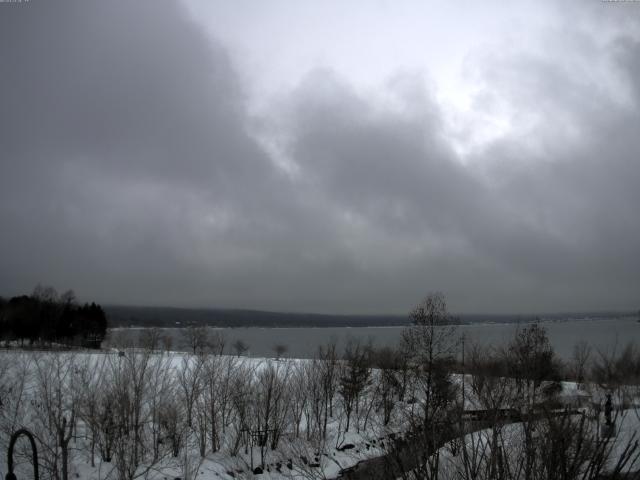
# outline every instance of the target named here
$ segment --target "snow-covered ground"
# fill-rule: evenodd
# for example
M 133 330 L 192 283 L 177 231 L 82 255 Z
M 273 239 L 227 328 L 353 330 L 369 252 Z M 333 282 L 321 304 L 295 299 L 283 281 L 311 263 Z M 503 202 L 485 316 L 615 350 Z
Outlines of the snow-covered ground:
M 70 478 L 101 480 L 118 478 L 117 460 L 103 461 L 96 447 L 91 458 L 90 400 L 102 406 L 100 395 L 109 393 L 93 381 L 107 372 L 117 376 L 122 369 L 131 368 L 132 377 L 124 377 L 135 383 L 136 378 L 145 379 L 144 435 L 153 436 L 162 458 L 151 461 L 141 461 L 136 471 L 139 476 L 150 480 L 171 479 L 229 480 L 241 478 L 292 479 L 335 478 L 339 472 L 363 460 L 383 455 L 389 442 L 388 433 L 405 430 L 406 412 L 414 406 L 404 402 L 397 402 L 389 422 L 384 425 L 380 408 L 373 400 L 375 382 L 371 382 L 358 412 L 354 413 L 349 430 L 345 431 L 344 407 L 337 394 L 332 403 L 333 414 L 328 418 L 326 438 L 319 440 L 317 434 L 308 439 L 307 431 L 312 417 L 309 405 L 304 406 L 297 423 L 291 418 L 300 385 L 313 391 L 314 368 L 319 368 L 312 360 L 255 358 L 218 356 L 218 363 L 199 365 L 199 357 L 177 352 L 152 355 L 150 363 L 144 365 L 145 352 L 128 351 L 122 356 L 116 351 L 95 353 L 0 352 L 0 425 L 2 432 L 0 447 L 6 452 L 9 433 L 23 426 L 31 430 L 38 436 L 42 459 L 59 457 L 52 431 L 63 420 L 67 422 L 73 418 L 76 423 L 70 443 Z M 196 394 L 203 397 L 201 406 L 195 401 L 193 425 L 187 429 L 185 420 L 189 378 L 202 368 L 198 382 L 206 382 L 206 368 L 220 368 L 220 379 L 225 378 L 222 368 L 232 369 L 230 379 L 240 380 L 236 376 L 252 376 L 250 393 L 264 403 L 263 381 L 273 372 L 282 376 L 282 394 L 288 403 L 280 413 L 288 417 L 279 420 L 282 430 L 276 449 L 262 448 L 239 434 L 236 419 L 225 419 L 217 451 L 213 452 L 210 443 L 205 446 L 205 456 L 199 455 L 200 443 L 208 432 L 198 432 L 198 425 L 211 429 L 211 420 L 194 419 L 212 406 L 206 402 L 204 387 Z M 597 388 L 564 381 L 559 397 L 569 406 L 584 408 L 603 403 L 604 397 Z M 160 426 L 164 420 L 161 413 L 157 417 L 151 407 L 166 408 L 165 400 L 174 407 L 181 429 L 181 448 L 177 456 L 168 453 L 168 441 Z M 618 440 L 621 445 L 639 430 L 640 424 L 636 409 L 622 411 L 618 421 Z M 465 408 L 471 410 L 483 407 L 474 395 L 471 376 L 454 375 L 453 379 L 460 389 L 465 384 Z M 247 409 L 249 417 L 242 422 L 253 427 L 261 426 L 263 412 L 256 406 Z M 458 458 L 446 447 L 441 450 L 444 468 L 454 468 Z M 241 401 L 219 384 L 214 394 L 228 395 L 228 414 L 234 416 L 232 403 Z M 466 437 L 465 442 L 477 442 L 488 431 L 480 431 Z M 507 435 L 517 439 L 519 424 L 507 426 Z M 23 458 L 17 466 L 28 477 L 28 466 Z M 6 474 L 5 455 L 0 462 L 0 478 Z M 150 459 L 152 445 L 148 440 L 143 455 Z M 123 385 L 124 392 L 136 392 L 132 385 Z M 260 474 L 253 472 L 261 463 L 265 467 Z M 614 406 L 622 406 L 622 400 L 616 396 Z M 134 370 L 143 367 L 147 369 L 143 374 Z
M 337 476 L 339 471 L 365 459 L 381 455 L 383 451 L 379 445 L 383 434 L 377 419 L 372 419 L 365 430 L 356 431 L 353 421 L 351 430 L 344 433 L 344 425 L 339 413 L 340 407 L 337 399 L 334 403 L 335 414 L 328 422 L 326 439 L 320 442 L 306 439 L 306 421 L 302 418 L 298 437 L 294 433 L 289 421 L 275 450 L 242 442 L 237 452 L 232 452 L 232 443 L 237 432 L 230 429 L 228 436 L 220 440 L 220 450 L 214 453 L 208 450 L 203 458 L 199 455 L 197 440 L 194 435 L 185 435 L 184 446 L 177 457 L 168 454 L 141 477 L 151 479 L 197 478 L 201 480 L 249 478 L 284 479 L 301 478 L 331 478 Z M 87 379 L 80 379 L 80 371 L 92 371 L 96 376 L 102 371 L 137 363 L 135 358 L 145 356 L 146 352 L 130 350 L 120 357 L 118 351 L 77 353 L 25 352 L 10 351 L 0 352 L 0 399 L 4 399 L 0 412 L 3 434 L 0 445 L 6 452 L 8 434 L 23 426 L 35 432 L 43 429 L 43 420 L 32 411 L 44 408 L 44 401 L 37 399 L 43 392 L 38 370 L 52 367 L 47 363 L 51 358 L 64 359 L 55 365 L 63 371 L 57 371 L 66 377 L 59 380 L 63 388 L 82 388 Z M 95 466 L 91 466 L 90 429 L 79 413 L 75 412 L 77 423 L 71 443 L 71 478 L 101 480 L 118 478 L 115 461 L 103 461 L 96 450 L 93 456 Z M 220 360 L 230 362 L 234 367 L 256 377 L 269 366 L 290 374 L 297 368 L 310 364 L 311 360 L 297 359 L 279 359 L 220 356 Z M 196 357 L 179 351 L 157 355 L 156 361 L 162 362 L 161 368 L 176 377 L 199 361 Z M 70 401 L 81 401 L 80 391 L 62 391 L 62 415 L 70 415 Z M 252 472 L 261 465 L 261 451 L 265 455 L 263 472 L 258 476 Z M 7 468 L 3 455 L 0 465 L 0 476 L 4 478 Z M 18 468 L 28 476 L 31 472 L 24 461 Z M 71 360 L 76 367 L 67 369 L 66 360 Z M 19 398 L 15 397 L 17 392 L 16 383 L 21 381 Z M 180 392 L 173 392 L 175 401 L 180 401 Z M 144 472 L 146 465 L 142 462 L 138 472 Z M 45 367 L 37 365 L 41 361 Z

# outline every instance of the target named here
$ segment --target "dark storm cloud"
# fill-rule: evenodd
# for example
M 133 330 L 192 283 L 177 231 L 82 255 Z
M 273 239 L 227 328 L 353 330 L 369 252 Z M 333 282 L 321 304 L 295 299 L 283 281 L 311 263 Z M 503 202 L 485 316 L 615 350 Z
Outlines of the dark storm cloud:
M 640 281 L 639 163 L 640 46 L 624 34 L 594 52 L 610 64 L 612 76 L 626 83 L 631 100 L 620 101 L 556 59 L 506 51 L 503 55 L 488 54 L 474 70 L 481 86 L 476 102 L 512 104 L 516 126 L 526 124 L 473 154 L 464 166 L 454 149 L 439 105 L 418 74 L 398 74 L 384 88 L 391 105 L 370 98 L 329 69 L 310 72 L 293 91 L 286 93 L 260 123 L 271 125 L 281 139 L 291 170 L 283 169 L 255 136 L 256 119 L 249 116 L 240 80 L 224 47 L 206 38 L 175 1 L 40 2 L 0 5 L 0 147 L 0 293 L 19 293 L 40 282 L 75 288 L 82 297 L 114 302 L 228 306 L 339 312 L 403 312 L 427 290 L 444 290 L 455 310 L 510 311 L 635 307 Z M 578 62 L 594 54 L 588 42 L 570 51 Z
M 445 140 L 437 110 L 430 102 L 408 115 L 409 104 L 398 113 L 377 112 L 336 80 L 322 74 L 323 90 L 332 84 L 334 91 L 327 100 L 324 94 L 318 102 L 315 76 L 305 82 L 304 91 L 297 91 L 296 106 L 291 124 L 295 124 L 291 156 L 297 160 L 310 190 L 316 189 L 327 197 L 327 202 L 335 212 L 346 212 L 356 219 L 356 225 L 347 234 L 362 230 L 358 249 L 374 280 L 363 289 L 379 301 L 392 304 L 397 297 L 408 303 L 425 289 L 445 288 L 462 303 L 481 304 L 483 309 L 496 309 L 514 293 L 514 276 L 529 275 L 525 262 L 538 271 L 530 278 L 522 279 L 523 288 L 531 289 L 534 283 L 556 272 L 550 254 L 564 256 L 570 248 L 514 211 L 510 196 L 496 191 L 474 170 L 460 165 Z M 402 282 L 386 281 L 386 277 L 401 278 Z
M 37 2 L 3 9 L 0 28 L 3 70 L 0 85 L 2 93 L 2 218 L 7 234 L 3 236 L 3 288 L 12 290 L 15 283 L 24 288 L 36 278 L 49 282 L 73 284 L 80 292 L 85 289 L 109 297 L 123 295 L 135 299 L 138 290 L 146 292 L 146 300 L 165 292 L 139 283 L 171 286 L 170 274 L 174 269 L 179 278 L 189 277 L 185 258 L 190 256 L 195 216 L 209 216 L 216 225 L 241 210 L 251 215 L 273 188 L 274 173 L 267 158 L 245 132 L 243 103 L 238 80 L 223 49 L 210 45 L 175 2 L 77 2 Z

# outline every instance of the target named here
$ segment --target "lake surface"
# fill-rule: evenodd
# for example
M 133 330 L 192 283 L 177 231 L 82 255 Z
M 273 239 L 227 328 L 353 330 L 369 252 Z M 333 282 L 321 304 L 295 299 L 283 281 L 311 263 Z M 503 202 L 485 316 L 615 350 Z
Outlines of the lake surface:
M 286 356 L 297 358 L 312 358 L 320 346 L 335 340 L 341 350 L 350 338 L 372 343 L 376 346 L 398 346 L 404 327 L 359 327 L 351 328 L 339 327 L 317 328 L 267 328 L 249 327 L 247 328 L 216 328 L 211 330 L 223 334 L 227 345 L 226 350 L 231 353 L 231 345 L 239 339 L 249 346 L 249 356 L 264 357 L 274 356 L 274 345 L 284 345 L 287 349 Z M 560 357 L 566 359 L 570 358 L 574 347 L 577 343 L 585 341 L 591 345 L 594 350 L 611 351 L 615 348 L 620 349 L 630 342 L 640 342 L 640 324 L 633 318 L 614 319 L 572 320 L 540 323 L 546 328 L 552 345 Z M 456 326 L 456 333 L 459 337 L 464 334 L 467 344 L 474 343 L 497 346 L 505 345 L 514 335 L 518 328 L 522 328 L 527 324 L 476 324 Z M 188 350 L 187 344 L 181 328 L 162 328 L 161 334 L 171 337 L 171 349 L 176 350 Z M 117 328 L 110 332 L 111 339 L 124 338 L 135 343 L 139 342 L 144 334 L 145 329 L 135 328 Z

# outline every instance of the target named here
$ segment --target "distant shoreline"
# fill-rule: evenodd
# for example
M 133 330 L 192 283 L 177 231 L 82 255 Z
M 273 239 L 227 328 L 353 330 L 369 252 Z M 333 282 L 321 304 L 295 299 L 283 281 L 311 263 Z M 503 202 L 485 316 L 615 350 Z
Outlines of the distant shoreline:
M 406 322 L 389 325 L 371 324 L 361 324 L 359 325 L 330 323 L 325 325 L 313 324 L 269 325 L 252 324 L 236 325 L 207 324 L 206 322 L 194 324 L 186 323 L 182 323 L 174 325 L 157 325 L 153 324 L 141 325 L 118 325 L 110 327 L 108 329 L 114 331 L 121 330 L 141 330 L 154 328 L 163 329 L 180 329 L 195 326 L 221 330 L 226 329 L 263 329 L 267 330 L 288 329 L 321 329 L 336 328 L 355 329 L 364 328 L 373 329 L 402 328 L 411 326 L 411 322 Z M 547 323 L 585 322 L 627 320 L 631 321 L 636 320 L 635 315 L 631 315 L 601 316 L 570 317 L 560 318 L 544 318 L 496 321 L 477 321 L 455 322 L 449 323 L 450 326 L 481 327 L 487 325 L 526 325 L 538 322 Z

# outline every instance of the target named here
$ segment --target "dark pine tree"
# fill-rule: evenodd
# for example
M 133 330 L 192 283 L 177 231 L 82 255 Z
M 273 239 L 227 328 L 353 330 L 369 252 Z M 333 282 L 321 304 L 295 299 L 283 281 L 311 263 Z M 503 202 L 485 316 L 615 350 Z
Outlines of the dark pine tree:
M 42 343 L 76 345 L 92 348 L 100 348 L 102 342 L 106 335 L 107 325 L 106 315 L 101 307 L 94 303 L 78 306 L 71 291 L 59 296 L 48 293 L 56 291 L 51 288 L 36 287 L 36 293 L 30 296 L 24 295 L 14 297 L 7 301 L 0 297 L 0 339 L 7 341 L 19 340 L 23 346 L 26 339 L 31 345 L 37 341 Z

